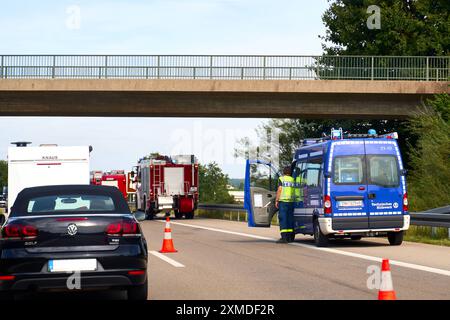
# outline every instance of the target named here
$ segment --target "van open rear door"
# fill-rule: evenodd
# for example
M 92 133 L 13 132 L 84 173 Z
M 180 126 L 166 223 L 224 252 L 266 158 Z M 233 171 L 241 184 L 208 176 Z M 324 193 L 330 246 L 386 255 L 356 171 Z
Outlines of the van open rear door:
M 244 206 L 248 214 L 248 227 L 270 227 L 272 219 L 277 210 L 275 206 L 275 202 L 279 175 L 278 171 L 271 163 L 260 160 L 247 160 L 246 164 L 245 185 Z
M 345 230 L 369 229 L 367 186 L 365 176 L 365 157 L 364 140 L 357 140 L 347 141 L 343 140 L 332 143 L 330 153 L 332 156 L 329 162 L 329 172 L 332 172 L 327 194 L 330 198 L 332 202 L 332 210 L 333 220 L 332 225 L 333 229 L 338 231 Z
M 404 174 L 404 170 L 398 146 L 396 140 L 382 140 L 380 141 L 366 141 L 365 144 L 367 168 L 367 177 L 369 205 L 369 227 L 372 229 L 395 228 L 402 228 L 404 220 L 403 215 L 408 213 L 403 210 L 403 198 L 406 197 L 406 184 Z

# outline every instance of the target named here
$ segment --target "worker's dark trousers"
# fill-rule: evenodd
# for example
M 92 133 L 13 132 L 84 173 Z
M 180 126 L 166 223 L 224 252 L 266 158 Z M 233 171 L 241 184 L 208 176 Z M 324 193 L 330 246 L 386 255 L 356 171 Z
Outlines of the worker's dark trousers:
M 278 212 L 279 221 L 281 236 L 284 237 L 288 234 L 293 233 L 294 231 L 294 203 L 292 202 L 281 202 L 280 200 L 279 205 L 279 214 Z

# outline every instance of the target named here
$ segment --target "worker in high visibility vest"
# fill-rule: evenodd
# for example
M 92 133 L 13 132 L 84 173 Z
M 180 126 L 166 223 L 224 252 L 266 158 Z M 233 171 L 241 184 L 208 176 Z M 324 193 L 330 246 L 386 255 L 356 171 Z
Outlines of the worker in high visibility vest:
M 286 243 L 294 241 L 295 236 L 294 229 L 294 217 L 295 187 L 295 181 L 291 174 L 291 167 L 285 167 L 283 171 L 283 176 L 279 178 L 279 184 L 277 192 L 276 201 L 275 205 L 279 210 L 278 214 L 281 237 L 277 242 L 280 243 Z

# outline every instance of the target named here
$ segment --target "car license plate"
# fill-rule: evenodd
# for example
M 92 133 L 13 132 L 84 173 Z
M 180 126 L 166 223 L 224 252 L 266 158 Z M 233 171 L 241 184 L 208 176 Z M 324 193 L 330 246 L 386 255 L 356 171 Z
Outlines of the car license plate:
M 97 259 L 67 259 L 65 260 L 49 260 L 48 265 L 48 270 L 51 272 L 65 272 L 86 271 L 95 271 L 97 268 Z
M 362 207 L 363 205 L 362 200 L 358 200 L 356 201 L 339 201 L 338 203 L 338 207 Z

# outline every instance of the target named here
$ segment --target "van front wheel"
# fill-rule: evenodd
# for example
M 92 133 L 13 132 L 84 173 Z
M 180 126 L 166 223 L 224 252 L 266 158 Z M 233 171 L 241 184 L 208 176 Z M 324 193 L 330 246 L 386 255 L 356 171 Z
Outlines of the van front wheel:
M 389 241 L 390 245 L 397 246 L 402 244 L 403 238 L 403 231 L 399 231 L 401 232 L 389 232 L 387 236 Z
M 323 234 L 320 228 L 320 225 L 317 219 L 314 222 L 314 237 L 315 243 L 317 247 L 327 247 L 329 244 L 329 237 Z

